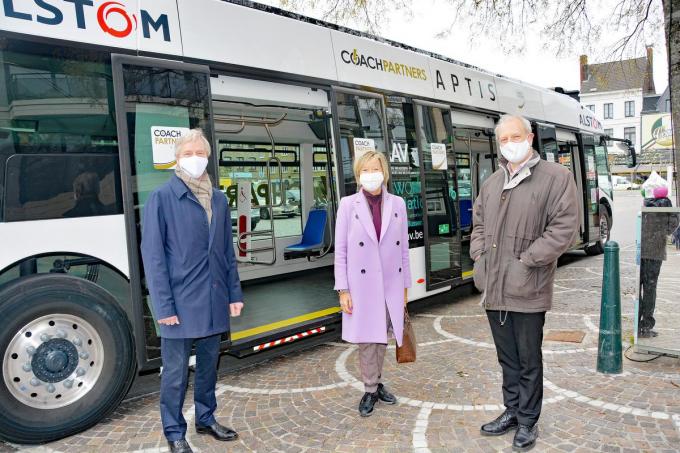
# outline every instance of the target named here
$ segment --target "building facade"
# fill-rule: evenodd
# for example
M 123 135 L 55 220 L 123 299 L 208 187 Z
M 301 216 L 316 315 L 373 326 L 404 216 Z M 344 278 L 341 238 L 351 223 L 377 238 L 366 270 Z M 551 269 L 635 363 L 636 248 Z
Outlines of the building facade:
M 602 120 L 605 133 L 612 137 L 628 139 L 632 141 L 637 152 L 641 152 L 641 114 L 645 107 L 645 103 L 649 104 L 651 96 L 656 98 L 653 75 L 653 49 L 650 45 L 646 50 L 646 57 L 594 64 L 589 64 L 587 55 L 580 56 L 580 103 L 591 110 Z

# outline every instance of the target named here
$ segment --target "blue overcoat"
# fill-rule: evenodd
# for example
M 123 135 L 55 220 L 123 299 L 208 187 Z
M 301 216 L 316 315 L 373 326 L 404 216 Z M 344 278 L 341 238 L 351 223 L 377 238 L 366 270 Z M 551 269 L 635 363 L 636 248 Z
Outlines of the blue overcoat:
M 178 315 L 180 325 L 160 325 L 161 338 L 199 338 L 229 331 L 229 303 L 243 301 L 232 237 L 231 219 L 226 197 L 216 188 L 212 196 L 212 220 L 209 226 L 206 212 L 188 187 L 174 174 L 169 181 L 151 193 L 144 207 L 143 216 L 141 249 L 147 285 L 150 292 L 155 320 Z

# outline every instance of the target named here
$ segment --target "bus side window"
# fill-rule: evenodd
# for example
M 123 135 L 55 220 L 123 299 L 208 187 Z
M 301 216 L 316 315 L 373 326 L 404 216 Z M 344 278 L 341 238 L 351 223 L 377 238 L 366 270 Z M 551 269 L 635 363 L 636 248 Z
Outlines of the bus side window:
M 9 40 L 4 42 L 0 54 L 0 70 L 5 75 L 0 87 L 0 110 L 6 113 L 0 121 L 2 128 L 0 151 L 0 221 L 17 221 L 116 214 L 123 213 L 118 158 L 118 148 L 111 77 L 110 55 L 106 53 L 88 52 L 73 52 L 41 44 Z
M 59 154 L 17 154 L 9 158 L 6 165 L 7 187 L 5 194 L 5 221 L 21 221 L 123 214 L 119 183 L 120 179 L 118 157 L 114 154 L 105 155 Z

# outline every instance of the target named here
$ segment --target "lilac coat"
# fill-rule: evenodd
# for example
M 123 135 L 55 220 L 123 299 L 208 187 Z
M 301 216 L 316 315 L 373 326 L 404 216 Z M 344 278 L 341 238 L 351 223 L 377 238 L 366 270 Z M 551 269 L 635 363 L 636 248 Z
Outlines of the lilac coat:
M 352 315 L 343 313 L 342 334 L 343 340 L 353 343 L 387 343 L 387 321 L 385 309 L 387 305 L 396 340 L 400 346 L 402 342 L 404 318 L 404 288 L 411 287 L 411 277 L 409 263 L 408 228 L 407 214 L 404 200 L 400 197 L 389 194 L 383 185 L 382 221 L 380 238 L 378 242 L 368 203 L 362 192 L 341 199 L 336 221 L 335 240 L 335 289 L 348 289 L 354 306 Z

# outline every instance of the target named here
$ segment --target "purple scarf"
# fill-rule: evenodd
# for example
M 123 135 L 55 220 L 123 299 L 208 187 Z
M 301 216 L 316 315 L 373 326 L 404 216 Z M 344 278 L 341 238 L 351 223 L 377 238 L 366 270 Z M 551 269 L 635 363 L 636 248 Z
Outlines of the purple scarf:
M 380 241 L 381 223 L 382 195 L 382 191 L 377 195 L 372 195 L 366 191 L 362 191 L 368 203 L 376 233 L 378 241 Z

